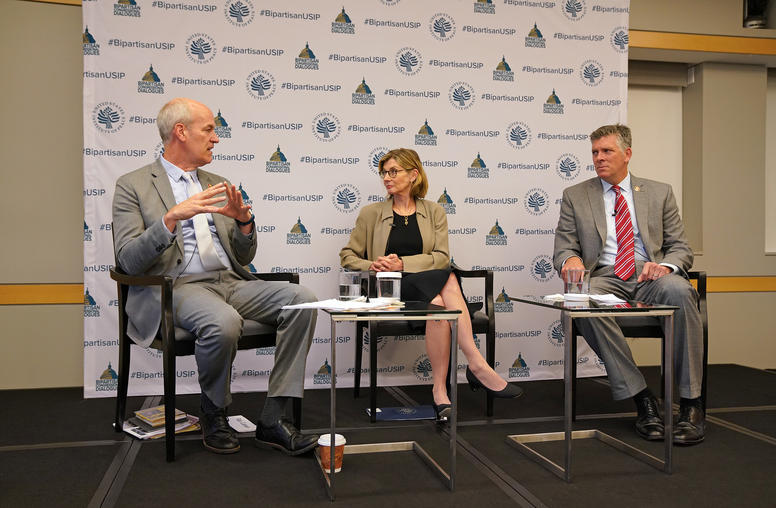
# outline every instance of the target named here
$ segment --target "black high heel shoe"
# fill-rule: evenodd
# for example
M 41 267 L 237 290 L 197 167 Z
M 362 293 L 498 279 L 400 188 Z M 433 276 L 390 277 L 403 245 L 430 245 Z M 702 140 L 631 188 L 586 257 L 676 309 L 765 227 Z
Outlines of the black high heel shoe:
M 523 389 L 515 385 L 508 383 L 504 389 L 498 391 L 492 390 L 488 388 L 478 380 L 467 365 L 466 374 L 466 379 L 472 391 L 475 391 L 481 388 L 494 397 L 499 398 L 517 398 L 523 395 Z
M 451 404 L 442 404 L 436 405 L 438 404 L 432 402 L 432 407 L 434 408 L 436 415 L 436 419 L 437 423 L 443 423 L 448 421 L 451 414 Z

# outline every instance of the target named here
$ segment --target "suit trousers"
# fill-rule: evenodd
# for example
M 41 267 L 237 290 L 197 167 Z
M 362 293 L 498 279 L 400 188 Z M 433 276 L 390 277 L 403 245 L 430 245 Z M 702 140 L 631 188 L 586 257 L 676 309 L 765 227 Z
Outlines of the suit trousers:
M 281 310 L 281 306 L 313 301 L 317 299 L 309 289 L 297 284 L 257 280 L 244 280 L 229 269 L 180 277 L 175 282 L 173 296 L 173 317 L 175 326 L 186 329 L 196 336 L 195 355 L 201 389 L 216 406 L 223 408 L 231 403 L 231 371 L 243 325 L 243 319 L 249 319 L 277 327 L 275 362 L 269 379 L 268 396 L 303 397 L 306 358 L 311 344 L 317 318 L 316 310 Z
M 703 347 L 702 338 L 702 322 L 698 306 L 698 294 L 686 278 L 673 273 L 654 280 L 638 283 L 636 281 L 644 265 L 644 261 L 637 261 L 635 274 L 625 282 L 614 275 L 614 266 L 601 266 L 591 273 L 590 294 L 613 294 L 623 299 L 677 306 L 674 316 L 674 370 L 681 398 L 698 398 L 701 392 Z M 614 399 L 619 400 L 634 396 L 647 386 L 643 376 L 635 364 L 629 347 L 615 319 L 610 317 L 579 319 L 576 324 L 587 342 L 599 357 L 604 361 Z

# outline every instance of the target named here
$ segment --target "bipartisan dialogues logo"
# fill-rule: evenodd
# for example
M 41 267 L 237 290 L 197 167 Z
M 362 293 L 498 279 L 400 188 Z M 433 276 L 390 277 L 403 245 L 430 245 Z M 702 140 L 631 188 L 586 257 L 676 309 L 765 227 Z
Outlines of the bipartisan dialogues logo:
M 519 352 L 518 356 L 513 363 L 509 369 L 509 373 L 508 374 L 509 378 L 526 378 L 530 377 L 530 369 L 524 359 L 521 352 Z
M 149 70 L 145 72 L 138 83 L 138 93 L 164 94 L 164 83 L 160 79 L 158 75 L 154 70 L 152 65 L 150 65 Z
M 93 232 L 89 226 L 87 224 L 85 220 L 84 221 L 84 242 L 91 241 L 92 241 L 93 237 Z
M 135 0 L 117 0 L 113 7 L 113 12 L 114 16 L 139 17 L 141 16 L 141 8 L 137 4 Z
M 468 169 L 467 174 L 467 178 L 489 178 L 489 171 L 484 161 L 481 157 L 479 151 L 476 157 L 473 161 Z
M 227 21 L 234 26 L 242 28 L 250 24 L 255 19 L 255 9 L 251 0 L 226 0 L 224 8 L 224 14 Z
M 538 48 L 542 49 L 546 48 L 546 41 L 536 23 L 534 23 L 533 27 L 525 38 L 524 44 L 526 48 Z
M 504 286 L 502 286 L 502 290 L 497 296 L 495 300 L 495 312 L 513 312 L 513 303 L 510 298 L 506 291 Z
M 98 104 L 93 108 L 92 115 L 93 123 L 99 132 L 108 133 L 114 133 L 120 130 L 123 126 L 125 122 L 125 113 L 123 108 L 115 102 L 107 101 Z
M 351 213 L 355 211 L 360 207 L 361 197 L 358 188 L 350 184 L 345 183 L 339 185 L 332 191 L 331 200 L 335 208 L 342 213 Z
M 95 391 L 117 391 L 118 375 L 109 362 L 106 369 L 103 371 L 95 382 Z
M 100 307 L 90 293 L 87 287 L 84 296 L 84 318 L 89 318 L 100 317 Z
M 548 114 L 564 114 L 564 107 L 554 88 L 553 88 L 552 92 L 545 102 L 543 106 L 543 113 Z
M 437 146 L 437 137 L 426 119 L 424 123 L 420 128 L 418 132 L 415 136 L 415 145 L 433 146 Z
M 244 189 L 242 185 L 242 181 L 241 183 L 240 181 L 238 189 L 241 195 L 243 202 L 244 203 L 248 205 L 253 205 L 253 201 L 248 194 Z
M 332 370 L 331 366 L 328 362 L 328 359 L 325 359 L 324 362 L 318 370 L 313 376 L 313 383 L 317 385 L 318 384 L 327 385 L 331 383 Z
M 502 59 L 497 65 L 495 70 L 493 71 L 492 76 L 493 81 L 505 81 L 514 82 L 514 73 L 502 54 Z
M 411 47 L 404 47 L 399 49 L 395 55 L 395 65 L 401 74 L 408 76 L 413 76 L 419 73 L 423 64 L 422 56 L 419 51 Z
M 489 245 L 506 246 L 508 237 L 503 230 L 499 224 L 498 220 L 496 220 L 495 224 L 490 228 L 489 232 L 486 236 L 485 241 L 485 245 Z
M 266 100 L 272 97 L 276 90 L 276 82 L 274 76 L 268 71 L 261 69 L 257 69 L 250 73 L 246 79 L 246 89 L 251 97 L 258 100 Z
M 456 31 L 456 27 L 454 19 L 449 15 L 445 13 L 436 13 L 428 20 L 428 28 L 432 37 L 439 41 L 446 42 L 454 38 Z
M 270 157 L 266 164 L 266 172 L 273 173 L 290 173 L 291 168 L 291 164 L 281 150 L 280 145 L 278 145 L 276 150 Z
M 295 59 L 295 69 L 312 70 L 319 70 L 319 61 L 312 50 L 309 46 L 309 43 L 306 43 L 304 47 L 299 54 Z
M 488 14 L 495 14 L 495 5 L 493 4 L 493 0 L 478 0 L 473 3 L 473 13 Z
M 438 199 L 436 203 L 440 204 L 445 211 L 447 215 L 452 215 L 456 213 L 456 206 L 452 198 L 449 194 L 446 187 L 443 192 Z
M 350 17 L 346 12 L 343 6 L 341 12 L 337 15 L 335 19 L 331 24 L 331 33 L 340 34 L 347 34 L 351 35 L 355 34 L 355 29 Z
M 206 64 L 211 62 L 214 58 L 217 52 L 217 47 L 214 39 L 206 33 L 195 33 L 186 40 L 185 49 L 187 57 L 193 62 L 199 64 Z
M 82 35 L 83 51 L 84 56 L 90 55 L 99 56 L 100 52 L 100 45 L 96 41 L 92 34 L 89 32 L 88 25 Z
M 358 85 L 355 91 L 352 95 L 352 104 L 358 104 L 375 105 L 375 97 L 370 88 L 367 84 L 364 77 L 362 78 L 362 82 Z
M 231 138 L 231 128 L 226 120 L 223 116 L 220 109 L 218 109 L 218 113 L 214 119 L 215 121 L 215 131 L 216 135 L 220 138 Z
M 287 245 L 310 245 L 311 235 L 301 221 L 301 217 L 298 217 L 297 221 L 292 227 L 289 233 L 287 233 Z

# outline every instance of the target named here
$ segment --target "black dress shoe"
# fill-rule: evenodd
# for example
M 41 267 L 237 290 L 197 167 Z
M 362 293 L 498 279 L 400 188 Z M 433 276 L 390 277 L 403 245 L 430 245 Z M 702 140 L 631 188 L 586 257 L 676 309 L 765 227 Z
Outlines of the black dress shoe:
M 263 426 L 260 422 L 257 426 L 256 435 L 256 444 L 259 446 L 267 447 L 283 451 L 286 455 L 296 456 L 307 452 L 313 449 L 317 444 L 318 436 L 301 434 L 288 419 L 282 418 L 271 426 Z
M 483 389 L 494 397 L 499 398 L 517 398 L 523 395 L 523 389 L 515 385 L 509 383 L 501 390 L 496 391 L 488 388 L 482 383 L 477 378 L 467 365 L 466 374 L 466 378 L 471 390 L 475 391 L 479 389 Z
M 674 444 L 683 445 L 692 445 L 697 444 L 703 441 L 705 436 L 705 415 L 701 408 L 694 405 L 680 405 L 680 411 L 679 418 L 673 433 L 673 440 Z
M 663 421 L 659 413 L 658 408 L 657 401 L 653 395 L 635 400 L 638 416 L 635 424 L 637 432 L 641 437 L 647 440 L 662 440 L 664 437 L 664 426 Z
M 448 421 L 450 416 L 452 412 L 451 408 L 451 404 L 441 404 L 437 405 L 436 403 L 432 403 L 432 407 L 434 408 L 436 415 L 436 419 L 437 423 L 443 423 Z
M 200 421 L 200 425 L 202 430 L 203 442 L 206 449 L 212 452 L 220 454 L 229 454 L 238 452 L 241 448 L 235 432 L 228 424 L 225 409 L 217 409 L 213 411 L 202 412 Z

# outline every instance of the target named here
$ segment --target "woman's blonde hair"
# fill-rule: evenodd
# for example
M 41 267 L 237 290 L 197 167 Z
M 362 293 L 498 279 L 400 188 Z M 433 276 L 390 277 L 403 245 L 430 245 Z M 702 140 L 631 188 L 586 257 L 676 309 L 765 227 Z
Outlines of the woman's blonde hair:
M 381 157 L 378 166 L 379 170 L 383 169 L 384 164 L 392 158 L 396 161 L 399 166 L 406 170 L 417 169 L 418 175 L 412 184 L 411 193 L 412 198 L 424 198 L 428 190 L 428 180 L 417 152 L 413 149 L 401 148 L 391 150 Z

